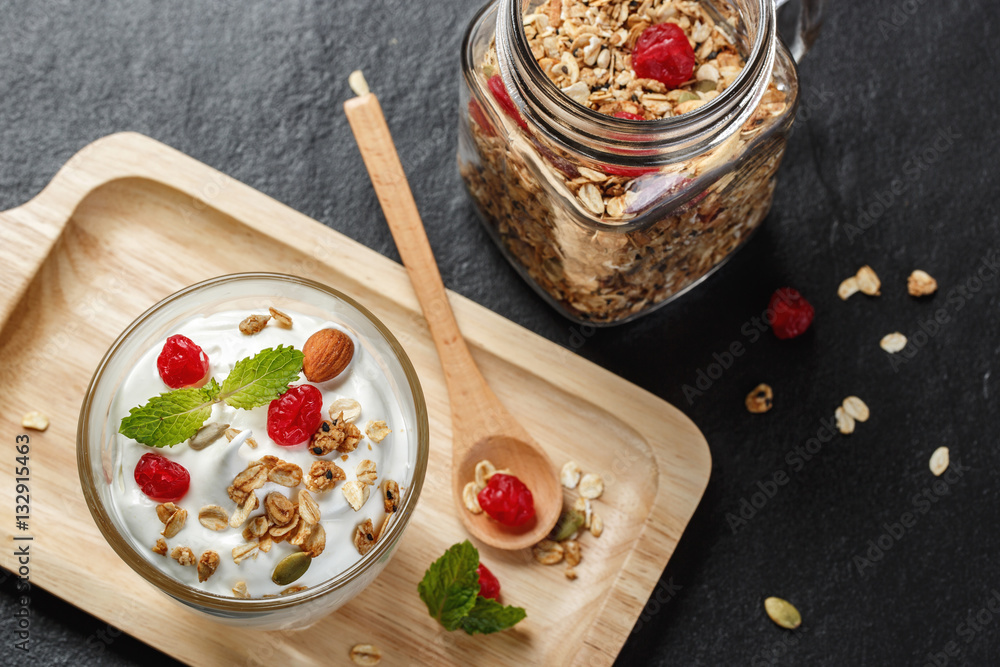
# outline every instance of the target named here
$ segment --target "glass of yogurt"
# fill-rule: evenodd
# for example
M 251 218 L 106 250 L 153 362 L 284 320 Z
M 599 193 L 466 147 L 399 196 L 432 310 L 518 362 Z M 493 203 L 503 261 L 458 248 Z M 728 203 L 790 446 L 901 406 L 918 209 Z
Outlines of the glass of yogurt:
M 342 605 L 363 590 L 388 563 L 416 505 L 426 470 L 429 445 L 428 416 L 417 375 L 398 340 L 372 313 L 343 293 L 305 278 L 265 273 L 244 273 L 211 279 L 174 293 L 145 312 L 118 337 L 96 369 L 82 408 L 77 437 L 78 467 L 84 494 L 96 523 L 115 552 L 143 578 L 174 599 L 217 620 L 266 629 L 303 628 Z M 162 396 L 205 396 L 195 426 L 127 429 L 130 413 Z M 228 397 L 245 394 L 255 376 L 268 377 L 263 366 L 249 373 L 247 360 L 280 354 L 292 376 L 272 401 L 258 394 L 255 408 Z M 339 344 L 335 378 L 294 375 L 306 342 L 321 330 Z M 167 359 L 179 337 L 194 345 L 194 361 L 208 367 L 203 378 L 169 384 Z

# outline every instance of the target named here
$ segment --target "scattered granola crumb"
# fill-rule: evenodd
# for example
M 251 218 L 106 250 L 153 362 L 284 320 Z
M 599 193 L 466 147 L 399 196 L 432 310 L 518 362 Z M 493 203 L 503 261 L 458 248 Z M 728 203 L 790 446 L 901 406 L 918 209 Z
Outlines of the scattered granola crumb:
M 604 485 L 602 477 L 595 473 L 588 473 L 581 478 L 579 486 L 579 492 L 582 497 L 588 499 L 595 499 L 600 497 L 604 490 Z
M 168 502 L 157 505 L 156 510 L 157 516 L 161 523 L 167 524 L 171 516 L 180 509 L 177 505 L 172 502 Z
M 344 453 L 353 452 L 363 437 L 359 428 L 354 424 L 343 418 L 343 412 L 331 421 L 324 421 L 313 435 L 308 449 L 314 456 L 323 456 L 329 454 L 335 450 Z
M 931 471 L 935 476 L 939 476 L 945 472 L 949 466 L 950 460 L 950 453 L 948 447 L 940 447 L 934 451 L 929 461 L 929 467 Z
M 879 278 L 872 268 L 867 265 L 863 265 L 857 272 L 856 277 L 859 289 L 863 293 L 870 296 L 876 296 L 880 295 L 880 289 L 881 283 Z
M 351 660 L 357 665 L 368 667 L 376 665 L 380 662 L 382 655 L 381 651 L 373 645 L 369 644 L 358 644 L 351 648 L 350 654 Z
M 379 444 L 391 431 L 384 420 L 379 420 L 377 421 L 369 421 L 365 428 L 365 432 L 371 440 Z
M 571 539 L 561 542 L 564 550 L 565 559 L 569 566 L 574 567 L 580 563 L 582 558 L 581 544 L 576 540 Z
M 568 489 L 575 489 L 580 480 L 582 472 L 576 461 L 569 461 L 563 465 L 560 474 L 560 478 L 562 486 Z
M 870 413 L 868 406 L 858 396 L 850 396 L 845 398 L 842 405 L 846 413 L 851 417 L 858 422 L 864 422 L 868 420 Z
M 181 566 L 188 566 L 195 565 L 196 561 L 194 554 L 191 549 L 185 546 L 178 546 L 173 549 L 170 554 L 170 557 L 178 562 Z
M 364 459 L 356 466 L 356 479 L 363 484 L 375 485 L 374 484 L 377 479 L 376 463 L 373 461 L 368 459 Z
M 162 538 L 158 538 L 155 544 L 152 548 L 152 551 L 157 554 L 162 556 L 166 556 L 168 552 L 168 547 L 166 541 Z
M 358 524 L 354 538 L 354 544 L 360 554 L 363 556 L 369 552 L 376 542 L 374 526 L 370 518 L 359 524 Z
M 567 566 L 565 573 L 566 578 L 570 580 L 575 580 L 579 577 L 574 566 Z
M 293 325 L 291 317 L 284 313 L 270 306 L 269 311 L 271 316 L 274 320 L 277 326 L 284 329 L 291 329 Z
M 388 514 L 395 513 L 398 509 L 401 496 L 398 483 L 392 480 L 385 480 L 382 485 L 384 501 L 384 511 Z
M 860 290 L 857 277 L 853 276 L 852 277 L 845 279 L 838 288 L 838 295 L 842 300 L 846 300 L 851 296 Z
M 204 582 L 214 574 L 220 563 L 220 558 L 217 552 L 209 550 L 204 552 L 199 559 L 197 566 L 198 578 L 199 582 Z
M 331 461 L 321 460 L 323 461 L 314 461 L 311 465 L 309 472 L 305 479 L 305 485 L 310 491 L 318 493 L 332 489 L 340 481 L 346 480 L 346 475 L 342 469 Z
M 250 597 L 247 586 L 245 581 L 239 581 L 233 586 L 232 591 L 236 598 L 245 599 L 249 599 Z
M 835 411 L 835 419 L 838 430 L 843 434 L 850 434 L 854 432 L 855 428 L 855 420 L 845 410 L 843 406 L 838 406 Z
M 746 408 L 750 413 L 757 414 L 767 413 L 773 406 L 773 390 L 769 385 L 762 383 L 756 387 L 746 396 L 745 401 Z
M 891 354 L 899 352 L 905 348 L 907 344 L 907 340 L 906 336 L 898 332 L 894 332 L 883 337 L 880 342 L 880 347 L 887 352 Z
M 23 415 L 21 423 L 23 428 L 25 428 L 40 431 L 44 431 L 49 427 L 50 423 L 49 418 L 44 414 L 37 411 L 32 411 Z
M 253 314 L 244 319 L 239 326 L 239 331 L 245 335 L 253 335 L 258 333 L 264 329 L 271 317 L 257 314 Z
M 161 534 L 167 538 L 171 538 L 177 535 L 184 526 L 186 522 L 187 515 L 187 511 L 183 509 L 179 509 L 174 512 L 165 524 L 164 528 Z
M 907 283 L 908 293 L 912 296 L 919 297 L 933 294 L 937 289 L 938 285 L 936 280 L 927 273 L 921 270 L 915 270 L 909 275 Z
M 307 538 L 299 545 L 302 551 L 306 553 L 312 558 L 316 558 L 324 551 L 326 542 L 326 534 L 322 524 L 317 524 L 311 527 Z

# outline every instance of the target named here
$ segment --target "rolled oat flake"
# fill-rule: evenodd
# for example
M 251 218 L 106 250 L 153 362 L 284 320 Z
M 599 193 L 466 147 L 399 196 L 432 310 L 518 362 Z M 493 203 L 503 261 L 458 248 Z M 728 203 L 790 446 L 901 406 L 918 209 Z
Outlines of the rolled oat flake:
M 794 629 L 800 626 L 802 621 L 799 611 L 790 603 L 783 599 L 775 597 L 767 597 L 764 602 L 765 611 L 770 619 L 779 626 L 788 629 Z

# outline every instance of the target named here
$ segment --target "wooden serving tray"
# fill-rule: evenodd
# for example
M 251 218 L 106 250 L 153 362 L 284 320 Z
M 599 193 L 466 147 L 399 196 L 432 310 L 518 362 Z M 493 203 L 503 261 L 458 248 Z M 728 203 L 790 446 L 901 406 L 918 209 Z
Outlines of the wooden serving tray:
M 0 418 L 6 453 L 0 460 L 2 567 L 17 572 L 12 545 L 31 544 L 30 581 L 160 650 L 192 665 L 345 663 L 354 643 L 372 643 L 383 649 L 383 664 L 610 665 L 628 636 L 703 494 L 712 467 L 707 443 L 694 424 L 674 407 L 630 383 L 458 295 L 451 295 L 457 318 L 486 377 L 500 398 L 548 451 L 557 466 L 570 459 L 606 478 L 606 492 L 595 505 L 606 522 L 603 537 L 583 536 L 584 554 L 575 582 L 564 578 L 564 565 L 541 566 L 528 551 L 507 553 L 479 545 L 482 557 L 502 581 L 505 601 L 527 608 L 528 618 L 511 631 L 483 637 L 444 632 L 429 616 L 415 589 L 427 566 L 452 544 L 466 538 L 449 496 L 450 422 L 443 374 L 406 273 L 400 265 L 207 166 L 143 135 L 128 133 L 106 137 L 81 150 L 33 201 L 0 215 Z M 78 414 L 91 374 L 108 346 L 131 321 L 152 304 L 186 285 L 222 274 L 253 270 L 300 274 L 343 290 L 369 308 L 397 335 L 420 375 L 430 414 L 431 452 L 422 498 L 393 560 L 364 594 L 306 631 L 265 633 L 212 623 L 176 604 L 147 584 L 118 558 L 95 527 L 80 490 L 74 447 Z M 14 438 L 19 433 L 30 434 L 30 529 L 18 532 L 14 519 Z M 18 420 L 32 409 L 52 417 L 46 433 L 26 432 Z M 12 539 L 32 535 L 31 543 Z

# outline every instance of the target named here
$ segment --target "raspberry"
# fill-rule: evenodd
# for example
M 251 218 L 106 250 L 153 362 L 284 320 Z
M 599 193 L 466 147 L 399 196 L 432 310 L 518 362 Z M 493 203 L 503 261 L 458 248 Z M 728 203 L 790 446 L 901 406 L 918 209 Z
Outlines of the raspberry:
M 199 387 L 205 384 L 208 378 L 209 368 L 209 360 L 202 348 L 183 335 L 175 335 L 168 338 L 157 360 L 157 367 L 160 377 L 167 386 L 173 389 L 189 387 Z
M 188 490 L 190 482 L 190 473 L 181 465 L 168 459 L 162 455 L 154 453 L 146 453 L 137 462 L 134 472 L 134 478 L 141 491 L 151 499 L 158 502 L 172 502 L 180 500 Z
M 789 287 L 777 289 L 769 300 L 768 309 L 772 314 L 772 327 L 775 334 L 779 339 L 788 339 L 796 337 L 802 334 L 809 328 L 814 316 L 814 307 L 796 290 Z
M 637 78 L 651 78 L 659 81 L 671 89 L 676 88 L 691 78 L 695 63 L 695 54 L 685 33 L 676 23 L 663 23 L 649 26 L 640 34 L 632 53 L 632 66 Z
M 315 387 L 309 384 L 294 386 L 269 404 L 267 420 L 267 434 L 277 444 L 283 446 L 291 446 L 299 444 L 309 439 L 322 423 L 322 412 L 323 398 L 321 392 Z
M 628 178 L 637 178 L 646 174 L 657 172 L 659 169 L 655 167 L 646 168 L 638 167 L 628 167 L 613 165 L 600 165 L 600 170 L 609 175 L 618 176 L 622 176 Z
M 641 121 L 646 119 L 643 116 L 636 114 L 624 111 L 620 111 L 613 114 L 615 118 L 623 119 Z
M 493 574 L 484 564 L 480 563 L 477 569 L 480 587 L 479 596 L 499 600 L 500 588 L 500 584 L 497 578 Z
M 528 130 L 527 124 L 521 115 L 514 103 L 505 87 L 502 77 L 498 74 L 495 74 L 488 79 L 487 84 L 493 96 L 504 112 L 524 130 Z
M 496 136 L 496 131 L 490 122 L 483 109 L 477 100 L 474 99 L 469 102 L 468 108 L 471 117 L 487 137 L 492 137 Z
M 528 488 L 515 476 L 499 473 L 491 477 L 486 487 L 481 490 L 477 497 L 480 505 L 487 515 L 504 525 L 517 526 L 521 525 L 533 518 L 535 514 L 532 494 Z

